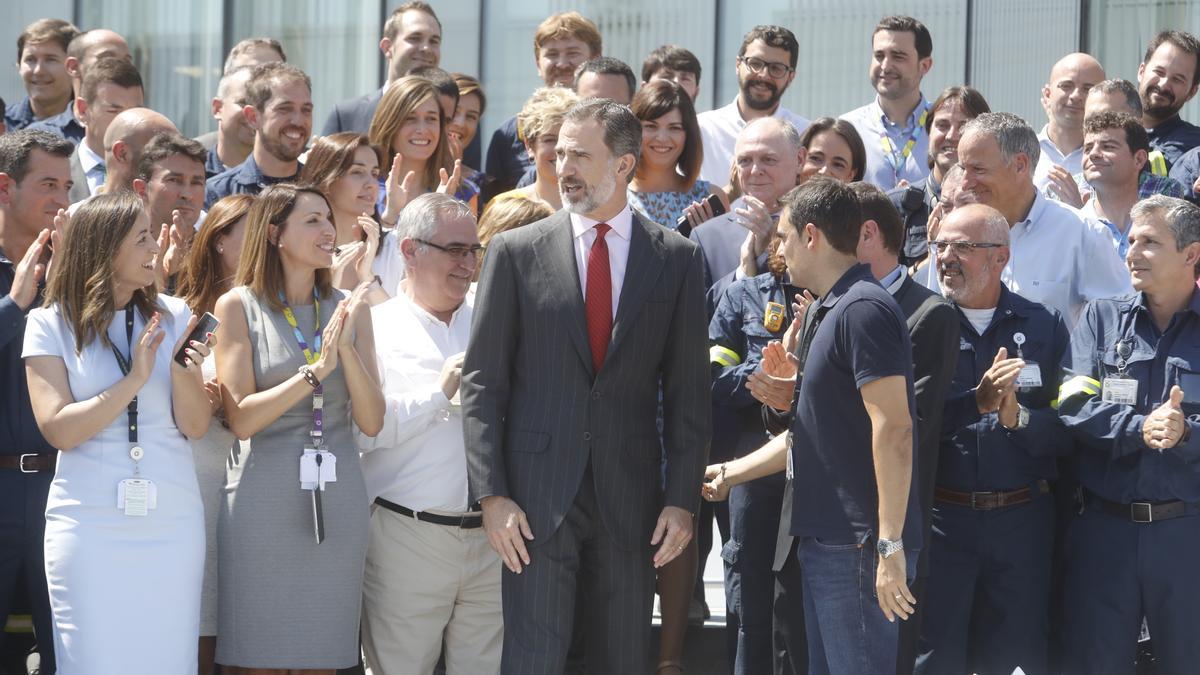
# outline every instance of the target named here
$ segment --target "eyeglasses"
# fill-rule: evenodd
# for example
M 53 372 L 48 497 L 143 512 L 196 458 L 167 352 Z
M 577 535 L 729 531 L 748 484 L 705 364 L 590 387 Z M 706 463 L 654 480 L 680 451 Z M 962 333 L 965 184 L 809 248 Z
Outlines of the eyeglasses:
M 461 245 L 443 246 L 424 239 L 415 238 L 413 239 L 419 243 L 433 248 L 445 253 L 455 259 L 461 261 L 465 260 L 470 256 L 477 260 L 483 252 L 485 247 L 479 244 L 468 246 Z
M 1004 244 L 983 242 L 957 241 L 934 241 L 930 243 L 930 247 L 936 254 L 940 255 L 948 250 L 952 253 L 959 256 L 963 256 L 977 249 L 987 249 L 1004 247 Z
M 795 70 L 786 64 L 777 62 L 768 62 L 755 57 L 739 57 L 739 61 L 748 67 L 751 72 L 755 74 L 759 74 L 766 70 L 769 76 L 776 79 L 782 78 Z

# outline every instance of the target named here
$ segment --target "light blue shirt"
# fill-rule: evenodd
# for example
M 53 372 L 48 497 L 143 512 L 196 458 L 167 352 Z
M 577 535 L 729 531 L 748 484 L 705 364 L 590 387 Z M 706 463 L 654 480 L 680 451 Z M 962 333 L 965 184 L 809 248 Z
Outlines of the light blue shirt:
M 878 98 L 863 107 L 845 113 L 841 118 L 851 123 L 859 133 L 866 151 L 866 165 L 863 180 L 873 184 L 886 192 L 896 187 L 900 180 L 906 180 L 910 185 L 925 178 L 929 174 L 928 157 L 929 137 L 924 125 L 926 115 L 930 104 L 923 96 L 907 120 L 902 124 L 890 121 L 878 103 Z

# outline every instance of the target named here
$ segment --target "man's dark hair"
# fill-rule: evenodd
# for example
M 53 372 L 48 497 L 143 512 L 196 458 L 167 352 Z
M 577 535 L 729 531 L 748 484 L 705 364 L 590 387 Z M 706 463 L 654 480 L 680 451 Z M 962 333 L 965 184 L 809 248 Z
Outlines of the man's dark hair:
M 1200 40 L 1188 32 L 1176 30 L 1168 30 L 1157 33 L 1149 44 L 1142 60 L 1143 65 L 1148 63 L 1157 49 L 1164 43 L 1170 43 L 1182 51 L 1192 55 L 1195 61 L 1195 67 L 1190 85 L 1195 87 L 1200 80 Z
M 274 38 L 264 37 L 256 37 L 242 40 L 233 47 L 228 54 L 223 69 L 223 74 L 229 74 L 234 68 L 233 64 L 236 57 L 248 52 L 258 47 L 265 47 L 273 50 L 277 52 L 282 62 L 287 62 L 286 54 L 280 41 Z
M 393 11 L 385 22 L 382 36 L 394 42 L 398 36 L 401 28 L 403 14 L 409 11 L 420 11 L 430 16 L 438 26 L 439 30 L 443 29 L 442 25 L 433 8 L 429 3 L 418 0 L 411 0 L 400 5 Z
M 642 68 L 642 82 L 648 82 L 656 73 L 665 68 L 674 71 L 688 72 L 694 74 L 698 85 L 701 78 L 701 64 L 698 58 L 689 50 L 673 44 L 667 44 L 654 49 L 644 60 Z
M 895 15 L 882 18 L 876 26 L 872 34 L 872 39 L 879 31 L 909 32 L 914 35 L 915 48 L 919 59 L 929 58 L 932 53 L 932 38 L 926 26 L 916 19 L 911 17 Z
M 1138 150 L 1150 151 L 1150 146 L 1148 134 L 1138 119 L 1127 113 L 1115 111 L 1102 111 L 1089 116 L 1084 121 L 1084 134 L 1096 133 L 1105 130 L 1122 129 L 1125 133 L 1125 138 L 1131 154 L 1136 154 Z
M 69 159 L 74 150 L 73 144 L 61 137 L 46 131 L 25 129 L 0 135 L 0 173 L 4 173 L 18 183 L 23 181 L 28 172 L 30 160 L 33 150 L 37 149 L 54 156 Z
M 743 57 L 749 45 L 757 40 L 763 41 L 767 46 L 786 50 L 789 54 L 789 66 L 794 69 L 798 61 L 799 45 L 797 39 L 791 31 L 781 26 L 769 25 L 758 25 L 745 34 L 738 53 L 738 57 Z
M 17 63 L 20 63 L 24 48 L 27 44 L 49 41 L 59 45 L 65 54 L 72 40 L 80 34 L 80 30 L 72 24 L 64 20 L 47 18 L 36 21 L 25 28 L 18 37 L 17 44 Z
M 934 116 L 941 107 L 952 102 L 957 102 L 964 108 L 970 118 L 974 118 L 986 113 L 991 112 L 990 107 L 983 95 L 977 90 L 968 86 L 951 86 L 944 89 L 930 107 L 925 118 L 925 128 L 927 133 L 931 131 Z
M 251 105 L 260 111 L 264 110 L 267 103 L 272 97 L 273 88 L 279 83 L 292 80 L 302 81 L 311 92 L 311 81 L 308 75 L 298 67 L 284 62 L 273 62 L 255 66 L 253 71 L 246 85 L 246 105 Z
M 637 88 L 637 81 L 631 68 L 624 62 L 613 57 L 601 56 L 584 62 L 577 67 L 574 75 L 573 88 L 577 90 L 582 75 L 589 72 L 599 75 L 614 75 L 624 77 L 629 90 L 630 100 L 635 95 Z
M 1126 104 L 1133 115 L 1140 118 L 1144 112 L 1141 98 L 1136 86 L 1128 80 L 1120 78 L 1110 78 L 1102 81 L 1094 86 L 1089 93 L 1098 92 L 1105 94 L 1119 94 L 1124 96 Z
M 440 95 L 451 97 L 457 104 L 460 94 L 457 82 L 451 74 L 444 70 L 436 66 L 423 66 L 409 71 L 408 75 L 422 77 L 430 81 L 437 90 Z
M 571 122 L 576 124 L 586 121 L 596 121 L 604 130 L 603 141 L 614 158 L 629 154 L 634 156 L 635 162 L 626 179 L 631 181 L 636 171 L 636 163 L 640 160 L 642 145 L 642 129 L 641 122 L 628 107 L 606 98 L 587 98 L 574 105 L 564 116 L 563 123 Z
M 91 65 L 83 74 L 79 96 L 90 104 L 94 102 L 99 88 L 101 84 L 112 84 L 124 88 L 139 88 L 144 89 L 143 81 L 138 70 L 131 62 L 117 58 L 104 58 Z
M 161 132 L 152 137 L 139 154 L 133 177 L 147 181 L 151 179 L 154 170 L 157 163 L 173 155 L 180 154 L 199 163 L 203 169 L 207 156 L 207 152 L 199 142 L 176 133 L 170 132 Z
M 904 225 L 900 214 L 886 194 L 875 185 L 860 181 L 849 184 L 859 202 L 863 220 L 872 220 L 877 224 L 884 249 L 889 253 L 899 256 L 905 242 Z
M 849 185 L 828 177 L 817 175 L 793 189 L 782 198 L 781 203 L 788 211 L 788 223 L 800 233 L 808 222 L 814 224 L 830 242 L 831 246 L 838 252 L 853 256 L 856 252 L 863 219 L 862 210 L 855 192 Z

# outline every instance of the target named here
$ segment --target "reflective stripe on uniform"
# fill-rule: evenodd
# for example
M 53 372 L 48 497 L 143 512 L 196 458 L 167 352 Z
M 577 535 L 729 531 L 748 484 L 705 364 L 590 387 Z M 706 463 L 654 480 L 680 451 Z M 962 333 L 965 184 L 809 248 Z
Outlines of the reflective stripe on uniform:
M 1057 399 L 1050 403 L 1053 408 L 1058 409 L 1061 402 L 1066 401 L 1077 396 L 1089 397 L 1099 395 L 1101 392 L 1102 386 L 1101 382 L 1093 378 L 1085 376 L 1075 376 L 1067 380 L 1060 386 Z
M 736 352 L 721 345 L 714 345 L 710 347 L 710 362 L 725 367 L 730 367 L 735 366 L 741 363 L 741 358 Z
M 1167 176 L 1169 172 L 1165 157 L 1161 151 L 1157 150 L 1151 150 L 1148 155 L 1148 162 L 1152 174 L 1159 176 Z

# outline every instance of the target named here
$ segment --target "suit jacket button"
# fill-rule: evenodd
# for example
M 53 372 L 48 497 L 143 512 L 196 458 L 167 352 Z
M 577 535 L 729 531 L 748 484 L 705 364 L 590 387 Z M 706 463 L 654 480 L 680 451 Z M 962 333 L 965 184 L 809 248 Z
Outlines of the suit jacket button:
M 591 440 L 591 436 L 590 432 L 584 432 L 583 436 L 583 440 L 585 441 L 589 441 Z
M 595 400 L 599 400 L 601 397 L 601 392 L 597 391 L 596 391 L 592 393 L 592 399 Z

